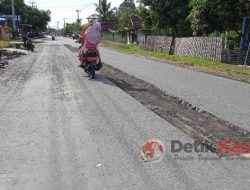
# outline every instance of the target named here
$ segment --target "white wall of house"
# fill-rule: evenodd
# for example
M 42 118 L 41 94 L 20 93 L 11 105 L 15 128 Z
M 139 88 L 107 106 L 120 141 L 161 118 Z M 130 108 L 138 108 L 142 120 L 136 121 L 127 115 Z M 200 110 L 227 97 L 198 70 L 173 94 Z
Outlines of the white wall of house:
M 132 39 L 131 38 L 130 32 L 127 32 L 127 44 L 131 44 Z
M 140 29 L 139 29 L 135 31 L 127 31 L 127 44 L 130 44 L 135 43 L 139 45 L 140 44 L 143 42 L 145 42 L 145 38 L 146 34 L 144 30 Z M 134 36 L 134 40 L 137 40 L 133 42 L 133 38 Z
M 126 43 L 126 35 L 124 35 L 120 33 L 114 33 L 107 31 L 106 32 L 102 32 L 102 39 L 113 41 L 118 42 Z
M 140 44 L 140 42 L 145 41 L 145 32 L 144 34 L 143 30 L 138 30 L 137 35 L 137 44 Z

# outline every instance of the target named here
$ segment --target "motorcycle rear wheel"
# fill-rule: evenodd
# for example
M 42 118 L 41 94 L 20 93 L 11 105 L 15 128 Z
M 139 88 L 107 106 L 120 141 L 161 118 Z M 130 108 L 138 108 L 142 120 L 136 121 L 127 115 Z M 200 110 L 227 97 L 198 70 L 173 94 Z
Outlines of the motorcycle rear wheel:
M 96 63 L 95 62 L 91 62 L 90 65 L 91 79 L 95 79 L 95 73 Z

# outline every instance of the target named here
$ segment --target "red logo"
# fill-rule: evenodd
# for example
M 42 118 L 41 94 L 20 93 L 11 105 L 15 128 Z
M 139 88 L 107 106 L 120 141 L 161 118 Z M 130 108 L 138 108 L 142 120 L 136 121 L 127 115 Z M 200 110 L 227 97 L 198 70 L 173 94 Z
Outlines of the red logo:
M 144 161 L 149 161 L 147 162 L 156 161 L 161 161 L 164 156 L 165 152 L 165 148 L 162 142 L 159 140 L 151 139 L 153 140 L 149 140 L 144 144 L 142 145 L 142 149 L 141 154 Z

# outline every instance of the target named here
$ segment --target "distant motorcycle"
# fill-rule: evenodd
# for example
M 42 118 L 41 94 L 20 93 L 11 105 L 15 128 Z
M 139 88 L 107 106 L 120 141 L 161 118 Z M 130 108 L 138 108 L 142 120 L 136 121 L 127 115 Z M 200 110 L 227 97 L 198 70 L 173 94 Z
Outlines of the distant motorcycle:
M 55 40 L 55 36 L 53 34 L 52 36 L 52 40 Z

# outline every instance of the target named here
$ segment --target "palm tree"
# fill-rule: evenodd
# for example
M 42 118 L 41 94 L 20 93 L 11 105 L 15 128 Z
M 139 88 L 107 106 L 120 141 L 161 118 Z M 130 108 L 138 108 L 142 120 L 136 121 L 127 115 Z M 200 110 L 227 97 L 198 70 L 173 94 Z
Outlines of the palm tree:
M 96 9 L 96 10 L 99 14 L 101 20 L 105 20 L 114 19 L 115 17 L 115 10 L 116 12 L 117 8 L 112 8 L 111 10 L 111 3 L 107 3 L 107 0 L 99 0 L 99 4 L 95 3 Z

